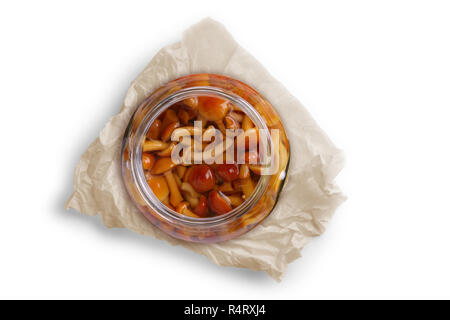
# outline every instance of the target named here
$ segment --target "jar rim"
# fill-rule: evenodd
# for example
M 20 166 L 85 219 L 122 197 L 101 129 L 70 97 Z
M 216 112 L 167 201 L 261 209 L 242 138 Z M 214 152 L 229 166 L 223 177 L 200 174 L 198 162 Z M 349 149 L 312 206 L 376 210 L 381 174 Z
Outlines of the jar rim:
M 269 152 L 262 153 L 271 161 L 271 155 L 273 151 L 273 142 L 268 128 L 264 120 L 257 110 L 248 102 L 237 94 L 226 92 L 220 88 L 209 86 L 196 86 L 182 89 L 169 95 L 153 106 L 150 103 L 151 110 L 145 114 L 136 131 L 134 145 L 131 149 L 132 153 L 131 159 L 131 172 L 137 184 L 137 189 L 146 203 L 150 207 L 161 217 L 173 223 L 186 224 L 197 226 L 208 226 L 224 224 L 243 215 L 255 205 L 260 199 L 268 188 L 270 177 L 269 175 L 261 175 L 250 197 L 241 204 L 226 214 L 213 217 L 200 218 L 196 218 L 184 215 L 173 210 L 168 207 L 157 198 L 147 183 L 142 165 L 142 141 L 145 137 L 151 125 L 159 115 L 174 104 L 187 98 L 194 96 L 217 96 L 227 99 L 242 109 L 250 118 L 258 129 L 262 129 L 263 137 L 259 138 L 265 139 L 267 143 L 262 144 L 269 148 Z M 153 96 L 150 96 L 138 107 L 136 111 L 150 102 Z M 136 137 L 140 137 L 140 141 L 136 141 Z

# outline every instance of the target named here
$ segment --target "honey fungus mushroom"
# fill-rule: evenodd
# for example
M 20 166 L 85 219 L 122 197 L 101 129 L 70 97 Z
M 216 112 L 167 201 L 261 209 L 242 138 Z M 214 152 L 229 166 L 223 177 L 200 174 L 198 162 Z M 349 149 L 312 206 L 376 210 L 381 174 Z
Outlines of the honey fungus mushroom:
M 229 240 L 249 231 L 268 216 L 275 206 L 287 176 L 289 157 L 289 142 L 279 116 L 271 104 L 255 90 L 244 83 L 226 76 L 210 74 L 192 74 L 169 82 L 154 91 L 141 103 L 133 115 L 124 136 L 121 158 L 123 179 L 131 199 L 144 217 L 160 230 L 176 238 L 193 242 L 208 243 Z M 279 141 L 272 133 L 279 130 Z M 231 130 L 235 135 L 229 135 Z
M 256 170 L 251 170 L 250 164 L 257 167 L 258 151 L 250 149 L 248 141 L 251 137 L 257 137 L 254 123 L 246 114 L 228 100 L 213 96 L 195 96 L 171 105 L 155 119 L 149 128 L 142 146 L 142 167 L 148 178 L 148 184 L 153 192 L 166 206 L 180 214 L 195 218 L 213 217 L 225 214 L 242 204 L 251 194 L 260 177 L 260 173 Z M 202 142 L 201 149 L 195 151 L 204 153 L 207 163 L 186 163 L 193 159 L 184 155 L 185 162 L 176 163 L 171 159 L 171 154 L 175 147 L 184 139 L 193 140 L 197 136 L 214 141 L 218 138 L 224 141 L 220 144 L 215 144 L 219 154 L 214 151 L 213 156 L 208 158 L 206 154 L 208 143 Z M 235 163 L 215 163 L 217 159 L 226 160 L 225 154 L 229 148 L 233 147 L 238 137 L 230 138 L 226 136 L 226 129 L 236 130 L 241 128 L 246 140 L 245 149 L 241 157 L 234 156 Z M 201 126 L 194 125 L 195 121 L 201 121 Z M 237 164 L 238 160 L 245 164 Z

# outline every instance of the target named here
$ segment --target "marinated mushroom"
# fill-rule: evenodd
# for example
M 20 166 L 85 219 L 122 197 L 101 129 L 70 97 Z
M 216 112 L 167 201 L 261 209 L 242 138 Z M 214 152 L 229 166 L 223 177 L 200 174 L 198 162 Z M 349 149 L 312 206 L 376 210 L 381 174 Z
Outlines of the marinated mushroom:
M 200 96 L 188 98 L 172 105 L 167 109 L 151 124 L 142 147 L 142 166 L 147 178 L 149 186 L 160 201 L 169 208 L 181 214 L 196 218 L 212 217 L 225 214 L 239 206 L 252 194 L 261 174 L 258 151 L 249 144 L 252 139 L 257 141 L 259 137 L 255 126 L 251 119 L 237 107 L 231 104 L 228 100 L 211 96 Z M 230 163 L 226 156 L 238 139 L 245 139 L 241 152 L 234 152 L 234 163 Z M 189 146 L 181 152 L 181 161 L 175 162 L 170 156 L 179 143 L 180 147 Z M 239 130 L 235 137 L 228 137 L 225 130 Z M 199 152 L 201 156 L 202 163 L 193 163 Z M 195 137 L 200 137 L 202 143 L 195 146 Z M 214 143 L 214 150 L 210 147 Z
M 126 189 L 140 212 L 157 228 L 171 236 L 185 241 L 211 243 L 233 239 L 249 231 L 268 216 L 274 208 L 287 177 L 289 158 L 289 142 L 280 118 L 273 106 L 257 92 L 241 81 L 221 75 L 207 74 L 191 74 L 167 83 L 145 98 L 135 111 L 125 132 L 121 153 L 121 170 Z

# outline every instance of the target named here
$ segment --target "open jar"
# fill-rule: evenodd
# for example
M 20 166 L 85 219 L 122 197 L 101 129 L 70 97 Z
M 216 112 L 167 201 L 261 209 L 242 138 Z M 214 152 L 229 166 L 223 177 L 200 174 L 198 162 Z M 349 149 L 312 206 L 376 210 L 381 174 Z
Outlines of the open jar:
M 211 74 L 194 74 L 171 81 L 151 94 L 136 110 L 125 133 L 122 150 L 122 173 L 127 190 L 137 207 L 148 220 L 167 234 L 183 240 L 195 242 L 216 242 L 228 240 L 246 233 L 268 216 L 275 206 L 287 176 L 289 160 L 289 143 L 280 118 L 270 103 L 257 92 L 244 83 L 226 76 Z

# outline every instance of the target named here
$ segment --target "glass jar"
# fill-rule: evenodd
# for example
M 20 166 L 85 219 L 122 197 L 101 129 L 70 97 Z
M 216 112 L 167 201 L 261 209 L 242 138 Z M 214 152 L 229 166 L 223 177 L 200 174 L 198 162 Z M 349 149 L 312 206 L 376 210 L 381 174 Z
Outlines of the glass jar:
M 137 109 L 131 119 L 124 136 L 121 159 L 123 179 L 131 198 L 143 215 L 154 225 L 171 236 L 187 241 L 208 243 L 228 240 L 239 236 L 249 231 L 268 216 L 275 206 L 283 186 L 286 180 L 289 161 L 289 143 L 284 129 L 278 114 L 269 102 L 253 89 L 244 83 L 226 76 L 211 74 L 193 74 L 172 81 L 153 92 Z M 213 97 L 226 100 L 249 117 L 258 130 L 259 154 L 262 169 L 252 193 L 242 203 L 227 213 L 210 217 L 199 218 L 194 215 L 190 216 L 178 212 L 167 203 L 163 203 L 155 194 L 149 186 L 143 166 L 143 149 L 149 129 L 165 110 L 187 99 L 200 97 Z

